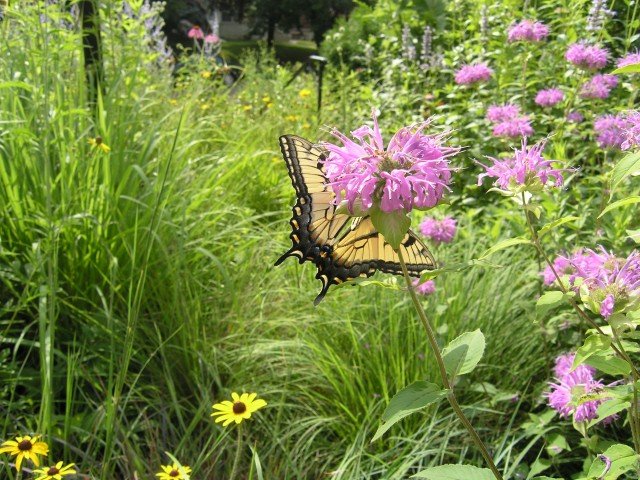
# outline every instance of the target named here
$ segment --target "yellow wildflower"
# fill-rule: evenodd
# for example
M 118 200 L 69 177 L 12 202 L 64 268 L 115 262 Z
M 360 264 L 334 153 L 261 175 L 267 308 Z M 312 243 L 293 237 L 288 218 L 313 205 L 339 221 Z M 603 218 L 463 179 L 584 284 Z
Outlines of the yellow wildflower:
M 289 115 L 285 117 L 285 120 L 292 122 L 296 121 L 299 118 L 295 115 Z
M 214 404 L 212 408 L 216 410 L 210 415 L 215 417 L 215 423 L 222 422 L 224 427 L 235 421 L 236 424 L 240 424 L 244 420 L 250 418 L 252 413 L 267 405 L 266 401 L 262 399 L 257 399 L 257 393 L 248 394 L 244 393 L 240 396 L 233 391 L 232 396 L 233 401 L 224 401 L 218 404 Z
M 191 472 L 191 468 L 187 466 L 183 466 L 176 463 L 171 464 L 173 465 L 161 466 L 163 471 L 156 474 L 157 478 L 158 476 L 160 480 L 184 480 L 188 479 Z
M 202 78 L 207 79 L 211 77 L 212 75 L 213 74 L 209 71 L 204 71 L 200 74 Z
M 304 98 L 302 99 L 309 97 L 312 93 L 313 92 L 309 89 L 305 89 L 307 88 L 300 90 L 299 93 L 300 98 Z
M 38 442 L 39 436 L 21 436 L 23 437 L 18 437 L 14 440 L 5 441 L 0 447 L 0 453 L 8 453 L 11 455 L 16 457 L 16 470 L 21 471 L 21 465 L 24 459 L 31 460 L 35 466 L 39 466 L 40 462 L 38 455 L 46 456 L 48 453 L 48 447 L 46 443 L 39 441 Z
M 242 107 L 243 111 L 250 111 L 252 108 L 252 106 L 250 105 L 243 105 Z
M 62 460 L 53 466 L 47 467 L 43 467 L 34 471 L 33 473 L 39 475 L 35 480 L 62 480 L 63 476 L 76 474 L 76 471 L 71 468 L 75 465 L 72 463 L 68 465 L 64 466 Z
M 112 149 L 107 145 L 105 144 L 102 137 L 100 136 L 96 136 L 95 138 L 91 138 L 87 141 L 90 145 L 100 149 L 101 150 L 105 153 L 109 153 Z
M 269 96 L 264 96 L 262 99 L 262 101 L 266 104 L 271 103 L 271 100 Z

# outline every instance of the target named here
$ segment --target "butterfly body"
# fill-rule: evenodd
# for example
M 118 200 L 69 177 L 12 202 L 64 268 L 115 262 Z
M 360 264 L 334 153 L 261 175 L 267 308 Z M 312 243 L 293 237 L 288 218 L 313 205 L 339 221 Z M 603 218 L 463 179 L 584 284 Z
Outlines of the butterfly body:
M 318 269 L 316 278 L 322 280 L 323 288 L 313 303 L 318 304 L 331 286 L 360 277 L 370 277 L 377 270 L 398 275 L 402 274 L 398 255 L 376 230 L 369 216 L 354 217 L 336 212 L 335 195 L 328 185 L 328 181 L 324 173 L 324 161 L 327 155 L 327 151 L 298 136 L 286 135 L 280 137 L 280 146 L 298 199 L 292 209 L 293 216 L 290 220 L 292 247 L 276 261 L 277 266 L 290 256 L 297 257 L 299 262 L 312 261 Z M 425 244 L 410 230 L 400 244 L 410 275 L 418 277 L 422 271 L 435 268 L 435 261 Z

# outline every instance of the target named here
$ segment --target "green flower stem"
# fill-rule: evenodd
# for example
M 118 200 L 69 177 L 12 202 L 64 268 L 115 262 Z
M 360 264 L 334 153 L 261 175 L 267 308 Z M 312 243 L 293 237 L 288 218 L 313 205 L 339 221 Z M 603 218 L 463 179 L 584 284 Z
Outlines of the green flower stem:
M 243 447 L 242 423 L 237 425 L 237 440 L 236 451 L 230 476 L 230 480 L 235 480 L 237 472 L 240 461 L 241 456 Z
M 638 413 L 638 395 L 637 386 L 638 378 L 634 375 L 632 375 L 633 385 L 633 399 L 630 411 L 630 425 L 632 433 L 632 436 L 636 453 L 640 453 L 640 421 Z M 631 360 L 621 341 L 615 328 L 612 328 L 612 332 L 615 340 L 620 350 L 629 358 L 628 362 Z
M 478 434 L 464 414 L 458 403 L 451 385 L 448 378 L 443 358 L 435 337 L 433 330 L 416 294 L 403 257 L 401 251 L 397 250 L 400 263 L 408 289 L 417 312 L 427 334 L 428 339 L 437 361 L 444 388 L 448 391 L 447 398 L 454 411 L 467 430 L 497 480 L 503 480 L 502 476 L 495 465 L 487 449 Z

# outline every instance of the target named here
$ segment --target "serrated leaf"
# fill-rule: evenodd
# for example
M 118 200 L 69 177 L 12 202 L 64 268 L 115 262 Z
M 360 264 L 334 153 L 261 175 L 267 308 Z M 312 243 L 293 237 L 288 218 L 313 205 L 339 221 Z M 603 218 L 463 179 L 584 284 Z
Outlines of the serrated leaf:
M 555 220 L 545 225 L 539 230 L 538 235 L 541 239 L 543 236 L 559 226 L 579 219 L 579 217 L 573 216 L 569 216 L 567 217 L 563 217 Z
M 536 314 L 537 318 L 541 318 L 548 312 L 563 303 L 565 296 L 561 291 L 548 291 L 541 296 L 536 303 Z
M 611 345 L 611 338 L 598 334 L 587 336 L 582 346 L 577 349 L 571 369 L 572 371 L 592 356 L 601 352 L 608 352 Z
M 608 417 L 630 408 L 631 403 L 621 398 L 612 398 L 607 400 L 606 400 L 597 407 L 597 418 L 589 421 L 587 425 L 587 429 L 597 424 L 602 421 Z
M 640 64 L 630 64 L 625 66 L 618 68 L 611 72 L 613 75 L 628 73 L 640 73 Z
M 531 244 L 530 240 L 522 238 L 511 238 L 499 242 L 484 252 L 477 260 L 482 260 L 490 256 L 499 251 L 516 245 L 523 244 Z
M 621 444 L 617 444 L 611 446 L 602 454 L 611 461 L 611 466 L 608 471 L 605 463 L 599 455 L 594 460 L 588 472 L 588 477 L 599 478 L 606 480 L 614 480 L 626 472 L 633 469 L 639 457 L 631 447 Z
M 633 174 L 640 171 L 640 152 L 636 151 L 627 154 L 615 165 L 611 173 L 611 189 L 614 190 L 624 179 Z
M 599 219 L 604 215 L 612 210 L 628 205 L 634 204 L 636 203 L 640 203 L 640 196 L 631 196 L 626 198 L 616 201 L 608 205 L 601 213 L 598 217 Z
M 394 250 L 397 250 L 409 230 L 411 223 L 410 219 L 403 210 L 398 210 L 391 212 L 384 212 L 379 208 L 371 208 L 370 213 L 372 222 L 377 231 L 383 236 L 387 243 L 389 243 Z
M 629 364 L 622 359 L 611 355 L 594 355 L 589 357 L 585 363 L 606 374 L 616 376 L 629 374 L 631 370 Z
M 495 477 L 489 468 L 481 468 L 469 465 L 461 465 L 447 464 L 428 468 L 412 476 L 411 478 L 425 478 L 431 480 L 495 480 Z
M 483 355 L 485 347 L 485 338 L 481 331 L 478 329 L 472 332 L 466 332 L 450 342 L 442 351 L 443 358 L 447 372 L 451 376 L 463 375 L 472 371 L 477 366 Z
M 438 401 L 447 394 L 447 390 L 442 390 L 438 385 L 424 381 L 416 381 L 398 392 L 390 401 L 382 416 L 383 423 L 377 430 L 372 440 L 372 442 L 380 438 L 393 425 L 403 418 L 415 412 L 420 410 L 433 403 Z

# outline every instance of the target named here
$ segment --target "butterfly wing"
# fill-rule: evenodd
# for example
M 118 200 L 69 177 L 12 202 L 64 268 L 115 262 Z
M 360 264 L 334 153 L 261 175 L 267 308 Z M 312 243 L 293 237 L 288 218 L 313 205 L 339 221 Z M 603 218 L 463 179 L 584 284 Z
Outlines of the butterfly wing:
M 307 260 L 313 261 L 319 269 L 315 277 L 322 281 L 323 287 L 313 304 L 318 304 L 331 286 L 359 277 L 369 277 L 378 270 L 402 276 L 398 255 L 374 227 L 370 217 L 352 217 L 342 214 L 335 214 L 336 206 L 332 203 L 335 195 L 327 186 L 327 180 L 323 170 L 323 162 L 328 152 L 302 138 L 290 134 L 280 137 L 280 146 L 298 199 L 292 209 L 293 215 L 290 221 L 292 247 L 276 261 L 277 266 L 290 256 L 298 257 L 300 264 Z M 422 271 L 435 268 L 436 262 L 426 246 L 413 232 L 409 231 L 400 245 L 410 275 L 419 276 Z

